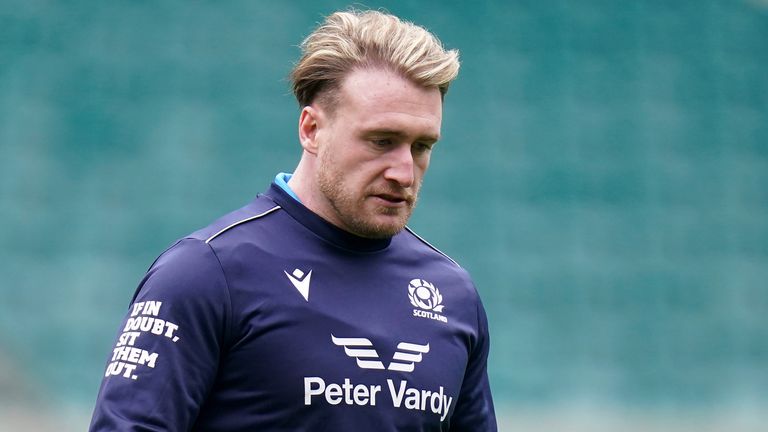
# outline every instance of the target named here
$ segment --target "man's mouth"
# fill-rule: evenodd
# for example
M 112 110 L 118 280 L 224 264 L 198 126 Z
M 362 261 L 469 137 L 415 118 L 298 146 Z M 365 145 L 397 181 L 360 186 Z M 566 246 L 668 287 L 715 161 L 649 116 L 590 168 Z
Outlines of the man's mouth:
M 384 194 L 377 195 L 377 196 L 387 201 L 389 201 L 394 203 L 398 203 L 406 201 L 406 198 L 402 196 L 398 195 Z
M 372 195 L 379 199 L 386 204 L 396 206 L 401 206 L 410 205 L 412 199 L 407 195 L 387 193 L 380 193 Z

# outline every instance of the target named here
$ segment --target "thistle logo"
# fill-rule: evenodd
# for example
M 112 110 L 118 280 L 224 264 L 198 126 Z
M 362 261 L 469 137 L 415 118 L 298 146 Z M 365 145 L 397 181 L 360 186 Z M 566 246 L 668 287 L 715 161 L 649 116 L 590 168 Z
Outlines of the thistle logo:
M 447 318 L 439 313 L 443 311 L 444 305 L 442 305 L 442 297 L 438 289 L 432 284 L 422 279 L 412 279 L 408 286 L 409 298 L 412 305 L 418 308 L 413 310 L 413 316 L 431 319 L 447 323 Z
M 363 369 L 377 369 L 381 370 L 385 369 L 384 364 L 379 360 L 379 356 L 372 343 L 368 338 L 338 338 L 331 334 L 333 344 L 339 346 L 343 346 L 347 356 L 355 358 L 358 366 Z M 412 372 L 415 368 L 415 363 L 422 362 L 422 354 L 428 353 L 430 349 L 429 344 L 421 345 L 404 342 L 400 342 L 387 369 L 392 370 L 406 372 Z

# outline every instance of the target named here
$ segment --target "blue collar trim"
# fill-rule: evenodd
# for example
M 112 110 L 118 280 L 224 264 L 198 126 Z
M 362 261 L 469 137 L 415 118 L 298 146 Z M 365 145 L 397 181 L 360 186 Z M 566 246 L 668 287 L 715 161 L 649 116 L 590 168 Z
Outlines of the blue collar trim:
M 282 172 L 277 174 L 274 181 L 276 185 L 277 185 L 287 193 L 293 198 L 300 203 L 302 202 L 288 184 L 293 174 L 289 173 Z

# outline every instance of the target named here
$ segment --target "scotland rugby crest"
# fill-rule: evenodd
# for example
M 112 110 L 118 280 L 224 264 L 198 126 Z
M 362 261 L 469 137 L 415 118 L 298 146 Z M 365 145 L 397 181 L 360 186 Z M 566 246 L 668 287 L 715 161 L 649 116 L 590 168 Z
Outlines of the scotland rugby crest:
M 423 279 L 412 279 L 408 286 L 408 294 L 411 304 L 417 308 L 413 310 L 413 316 L 437 320 L 443 322 L 447 322 L 447 318 L 439 313 L 443 312 L 444 305 L 442 303 L 443 298 L 437 287 Z

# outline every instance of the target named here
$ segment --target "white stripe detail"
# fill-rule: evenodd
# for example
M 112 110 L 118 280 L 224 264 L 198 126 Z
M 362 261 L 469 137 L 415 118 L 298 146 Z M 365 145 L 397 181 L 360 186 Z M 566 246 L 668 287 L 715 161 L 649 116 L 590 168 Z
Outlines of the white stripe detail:
M 416 352 L 423 353 L 428 353 L 430 349 L 429 344 L 423 345 L 414 344 L 405 342 L 400 342 L 397 347 L 399 349 Z
M 280 206 L 276 206 L 262 213 L 233 223 L 214 234 L 205 241 L 206 244 L 210 243 L 214 239 L 221 234 L 234 227 L 247 222 L 260 218 L 269 214 L 281 208 Z
M 405 372 L 412 372 L 415 368 L 415 367 L 414 363 L 410 363 L 406 364 L 391 362 L 387 370 L 391 370 Z
M 344 347 L 345 354 L 350 357 L 355 358 L 357 364 L 360 368 L 367 369 L 378 369 L 383 370 L 385 368 L 382 362 L 378 360 L 363 360 L 366 359 L 378 359 L 379 357 L 377 351 L 373 347 L 372 342 L 366 338 L 337 338 L 332 334 L 332 341 L 335 345 Z
M 431 244 L 423 238 L 414 232 L 410 227 L 406 226 L 405 229 L 413 235 L 422 242 L 432 249 L 445 257 L 458 267 L 462 267 L 456 261 L 446 254 Z
M 375 349 L 368 349 L 350 348 L 346 346 L 344 348 L 347 355 L 351 357 L 366 358 L 378 358 L 378 354 Z
M 393 360 L 408 362 L 422 362 L 422 353 L 414 354 L 399 352 L 399 351 L 394 353 Z
M 366 338 L 338 338 L 332 335 L 332 340 L 335 345 L 340 346 L 345 346 L 349 345 L 356 346 L 373 346 L 372 342 Z
M 357 360 L 357 364 L 360 368 L 367 369 L 379 369 L 381 370 L 386 369 L 385 368 L 382 362 L 378 361 L 366 361 L 358 359 Z
M 398 350 L 405 350 L 403 351 L 396 351 L 393 356 L 393 361 L 389 364 L 388 369 L 391 370 L 406 372 L 412 372 L 415 367 L 415 363 L 422 361 L 422 354 L 429 352 L 430 348 L 429 344 L 423 345 L 414 344 L 412 343 L 402 342 L 397 345 Z M 407 363 L 399 363 L 401 362 L 409 362 Z

